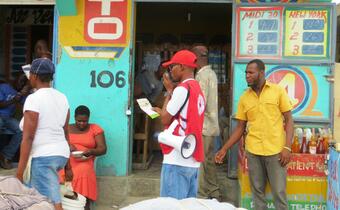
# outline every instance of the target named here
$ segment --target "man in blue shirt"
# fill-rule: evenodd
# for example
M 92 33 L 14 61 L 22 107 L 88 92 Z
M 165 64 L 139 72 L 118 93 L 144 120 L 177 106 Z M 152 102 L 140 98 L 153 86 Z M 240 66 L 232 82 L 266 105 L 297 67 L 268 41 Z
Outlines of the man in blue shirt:
M 9 144 L 4 147 L 0 152 L 0 166 L 5 169 L 10 169 L 12 168 L 11 164 L 11 160 L 17 151 L 20 145 L 22 138 L 22 133 L 19 127 L 19 121 L 13 117 L 15 112 L 16 104 L 23 101 L 25 93 L 24 92 L 17 92 L 14 88 L 4 81 L 0 79 L 0 134 L 4 133 L 5 134 L 11 134 L 12 136 Z

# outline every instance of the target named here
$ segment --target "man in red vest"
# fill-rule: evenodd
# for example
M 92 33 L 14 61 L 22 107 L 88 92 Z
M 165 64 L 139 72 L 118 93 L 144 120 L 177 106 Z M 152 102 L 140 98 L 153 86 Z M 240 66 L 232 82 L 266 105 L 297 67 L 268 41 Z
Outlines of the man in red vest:
M 164 156 L 161 175 L 161 182 L 160 197 L 171 197 L 181 199 L 197 196 L 198 186 L 198 172 L 200 165 L 204 160 L 204 154 L 202 138 L 202 134 L 205 106 L 205 100 L 199 84 L 194 78 L 194 71 L 196 67 L 196 55 L 187 50 L 180 50 L 167 62 L 163 63 L 163 67 L 168 68 L 168 74 L 163 75 L 163 82 L 167 92 L 165 100 L 162 109 L 156 107 L 154 108 L 161 116 L 162 124 L 167 127 L 177 120 L 178 124 L 172 134 L 178 136 L 185 136 L 189 134 L 194 134 L 196 138 L 196 147 L 192 157 L 186 158 L 182 157 L 181 152 L 167 145 L 161 144 L 162 151 Z

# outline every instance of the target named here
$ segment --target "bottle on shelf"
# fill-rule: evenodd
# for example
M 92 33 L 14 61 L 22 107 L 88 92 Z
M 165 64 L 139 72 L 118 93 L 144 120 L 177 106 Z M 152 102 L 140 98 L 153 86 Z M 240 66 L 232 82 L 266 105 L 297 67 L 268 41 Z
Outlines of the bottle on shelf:
M 307 146 L 306 131 L 307 130 L 304 130 L 303 137 L 302 136 L 302 141 L 300 149 L 300 153 L 308 153 L 307 148 L 308 150 Z
M 325 129 L 323 129 L 324 135 L 323 136 L 323 140 L 325 151 L 325 153 L 328 153 L 329 143 L 329 131 Z
M 324 129 L 320 128 L 318 128 L 317 141 L 317 149 L 316 153 L 319 154 L 323 154 L 325 153 L 324 140 L 325 133 Z
M 296 128 L 296 130 L 295 131 L 298 137 L 299 142 L 300 146 L 302 144 L 302 140 L 303 136 L 304 133 L 302 128 Z
M 332 132 L 330 128 L 328 128 L 328 134 L 327 132 L 328 136 L 327 134 L 328 137 L 326 142 L 325 143 L 326 152 L 328 153 L 329 151 L 329 147 L 333 145 L 334 147 L 335 142 L 333 138 L 333 136 Z
M 312 134 L 310 138 L 310 140 L 308 144 L 308 150 L 310 154 L 316 154 L 317 146 L 316 137 L 314 128 L 312 128 Z
M 291 146 L 292 153 L 299 153 L 300 151 L 300 145 L 298 136 L 296 131 L 295 130 L 294 138 L 293 142 Z
M 317 154 L 325 154 L 326 150 L 325 149 L 325 142 L 324 138 L 325 134 L 323 132 L 321 135 L 320 133 L 317 149 Z

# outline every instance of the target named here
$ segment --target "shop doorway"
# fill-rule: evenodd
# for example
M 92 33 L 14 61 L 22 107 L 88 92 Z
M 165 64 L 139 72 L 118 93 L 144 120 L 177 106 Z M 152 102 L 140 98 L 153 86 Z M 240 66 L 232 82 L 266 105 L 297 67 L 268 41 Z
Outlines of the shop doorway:
M 0 82 L 9 84 L 19 92 L 28 81 L 27 81 L 22 70 L 22 66 L 26 64 L 30 64 L 36 56 L 34 52 L 34 47 L 38 40 L 44 40 L 47 44 L 48 49 L 51 50 L 53 38 L 53 28 L 54 6 L 28 5 L 0 5 L 0 26 L 2 30 L 0 34 Z M 0 128 L 0 148 L 4 147 L 10 140 L 12 133 L 4 129 Z M 22 117 L 22 104 L 18 104 L 15 110 L 14 117 L 19 121 Z M 13 160 L 18 161 L 19 156 L 17 151 L 17 154 Z
M 189 49 L 196 44 L 205 44 L 209 49 L 209 62 L 218 77 L 219 95 L 219 108 L 223 113 L 220 118 L 224 122 L 221 129 L 222 133 L 229 130 L 228 124 L 231 107 L 230 99 L 231 81 L 231 57 L 232 35 L 232 3 L 162 3 L 136 2 L 135 35 L 134 92 L 134 105 L 136 98 L 147 97 L 153 106 L 162 107 L 164 96 L 163 86 L 160 79 L 163 72 L 159 67 L 161 62 L 170 59 L 175 52 L 182 49 Z M 157 157 L 153 159 L 162 159 L 158 143 L 154 138 L 158 132 L 162 131 L 163 127 L 159 119 L 152 120 L 146 117 L 144 113 L 135 106 L 134 116 L 133 155 L 133 168 L 147 168 L 152 161 L 152 157 Z
M 4 29 L 0 36 L 1 37 L 0 46 L 0 58 L 1 56 L 0 65 L 1 68 L 0 75 L 4 76 L 7 80 L 13 80 L 17 75 L 22 73 L 21 66 L 30 63 L 35 58 L 34 51 L 34 46 L 38 40 L 42 40 L 46 41 L 49 49 L 51 50 L 53 38 L 53 26 L 54 10 L 53 6 L 26 5 L 24 6 L 12 5 L 0 6 L 0 26 Z

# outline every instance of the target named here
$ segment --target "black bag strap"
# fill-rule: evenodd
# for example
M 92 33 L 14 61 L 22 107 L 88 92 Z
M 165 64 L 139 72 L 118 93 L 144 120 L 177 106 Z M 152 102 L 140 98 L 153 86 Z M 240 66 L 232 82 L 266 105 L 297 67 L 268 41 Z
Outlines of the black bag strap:
M 187 85 L 188 89 L 187 88 L 188 92 L 186 98 L 183 104 L 177 113 L 177 115 L 181 115 L 180 114 L 187 102 L 189 98 L 190 92 L 190 87 L 191 86 Z

